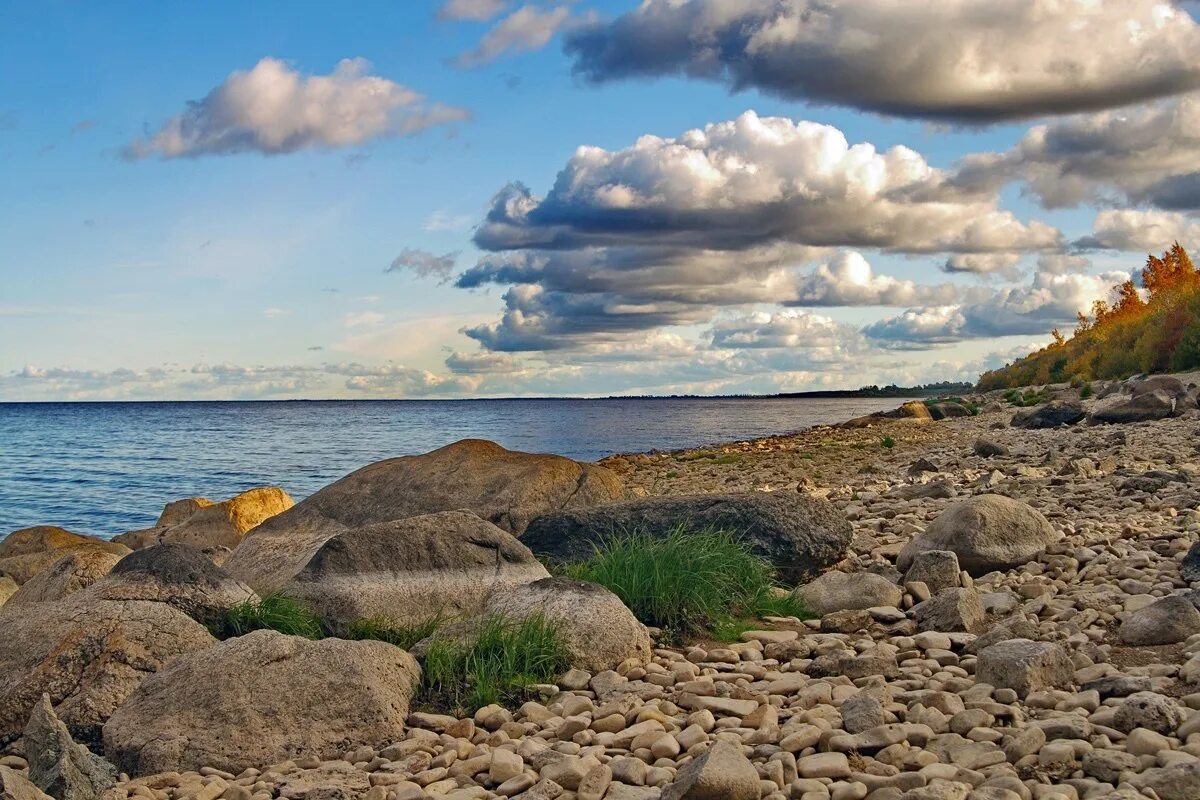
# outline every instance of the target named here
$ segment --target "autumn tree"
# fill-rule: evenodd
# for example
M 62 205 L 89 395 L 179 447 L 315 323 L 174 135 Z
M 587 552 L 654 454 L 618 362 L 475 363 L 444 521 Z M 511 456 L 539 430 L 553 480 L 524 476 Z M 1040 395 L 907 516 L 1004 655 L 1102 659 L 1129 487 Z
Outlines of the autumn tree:
M 1160 257 L 1149 254 L 1142 275 L 1142 283 L 1152 298 L 1163 292 L 1183 283 L 1195 280 L 1196 270 L 1190 256 L 1182 246 L 1177 241 Z

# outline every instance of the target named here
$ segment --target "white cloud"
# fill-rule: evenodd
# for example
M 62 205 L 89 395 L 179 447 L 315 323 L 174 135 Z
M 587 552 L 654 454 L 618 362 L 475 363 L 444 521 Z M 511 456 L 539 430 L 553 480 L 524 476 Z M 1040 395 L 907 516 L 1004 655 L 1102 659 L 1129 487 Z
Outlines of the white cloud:
M 1087 203 L 1148 203 L 1170 209 L 1200 209 L 1200 95 L 1193 94 L 1179 99 L 1115 111 L 1079 116 L 1031 128 L 1016 146 L 1002 154 L 982 154 L 965 158 L 959 179 L 965 183 L 993 184 L 1018 179 L 1048 207 L 1064 207 Z
M 1167 0 L 826 0 L 644 0 L 635 10 L 572 34 L 565 45 L 578 73 L 598 82 L 637 77 L 681 75 L 724 82 L 735 90 L 754 88 L 790 99 L 848 106 L 886 114 L 974 123 L 1112 108 L 1200 88 L 1200 29 L 1190 15 Z
M 153 135 L 132 141 L 123 152 L 128 159 L 140 159 L 155 155 L 165 159 L 250 152 L 272 155 L 316 147 L 335 148 L 359 144 L 375 138 L 414 134 L 431 127 L 468 118 L 466 110 L 426 101 L 419 93 L 384 78 L 366 74 L 369 65 L 362 59 L 343 59 L 330 75 L 303 75 L 283 61 L 265 57 L 251 70 L 234 72 L 203 99 L 189 103 L 187 110 L 164 123 Z
M 1018 275 L 1017 265 L 1021 257 L 1019 253 L 971 253 L 967 254 L 953 254 L 947 259 L 942 268 L 947 273 L 970 273 L 980 275 L 997 275 L 1008 278 L 1014 278 Z
M 933 286 L 918 285 L 909 280 L 901 280 L 885 275 L 876 275 L 870 264 L 859 252 L 841 252 L 827 262 L 819 265 L 809 274 L 799 277 L 796 283 L 796 297 L 785 302 L 790 305 L 811 306 L 904 306 L 908 305 L 953 302 L 958 298 L 958 289 L 950 283 Z
M 643 135 L 633 146 L 616 151 L 580 146 L 560 174 L 547 197 L 539 198 L 517 183 L 498 193 L 485 220 L 476 231 L 476 244 L 486 249 L 574 249 L 579 247 L 651 244 L 734 250 L 781 241 L 815 247 L 870 247 L 901 252 L 1002 253 L 1059 248 L 1062 239 L 1057 229 L 1037 221 L 1025 223 L 998 207 L 995 192 L 967 192 L 949 182 L 950 174 L 931 167 L 919 153 L 902 146 L 880 153 L 870 143 L 850 146 L 842 132 L 831 126 L 776 117 L 761 118 L 750 110 L 736 119 L 689 131 L 674 139 Z
M 262 311 L 263 316 L 269 319 L 274 319 L 290 313 L 288 310 L 276 307 L 269 307 Z
M 509 5 L 508 0 L 445 0 L 437 12 L 437 18 L 444 20 L 469 21 L 486 21 L 498 15 Z
M 440 232 L 464 230 L 470 226 L 472 219 L 469 215 L 457 214 L 444 210 L 439 209 L 428 215 L 422 223 L 422 229 L 431 232 Z
M 524 52 L 541 49 L 558 33 L 576 22 L 568 5 L 559 5 L 548 8 L 542 8 L 534 4 L 525 4 L 499 22 L 485 34 L 473 49 L 459 55 L 455 60 L 456 65 L 463 67 L 477 67 L 491 62 L 508 53 Z
M 1129 209 L 1102 210 L 1096 217 L 1092 234 L 1075 242 L 1075 246 L 1081 249 L 1103 249 L 1143 253 L 1164 251 L 1177 240 L 1187 248 L 1200 244 L 1200 221 L 1178 213 Z

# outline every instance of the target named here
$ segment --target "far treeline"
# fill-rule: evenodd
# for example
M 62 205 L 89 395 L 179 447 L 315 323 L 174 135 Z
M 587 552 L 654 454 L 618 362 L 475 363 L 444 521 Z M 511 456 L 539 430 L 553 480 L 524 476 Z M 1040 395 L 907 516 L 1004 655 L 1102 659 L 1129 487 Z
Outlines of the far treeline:
M 944 381 L 909 387 L 898 386 L 893 384 L 881 387 L 877 385 L 868 385 L 855 390 L 822 390 L 780 394 L 774 396 L 784 398 L 904 398 L 940 396 L 953 393 L 970 391 L 974 388 L 970 383 Z
M 1096 300 L 1089 315 L 1080 312 L 1074 333 L 1068 340 L 1058 329 L 1052 330 L 1053 343 L 1007 366 L 984 374 L 976 387 L 981 391 L 1070 381 L 1079 385 L 1095 379 L 1122 379 L 1138 373 L 1173 372 L 1200 368 L 1200 277 L 1187 251 L 1177 242 L 1160 257 L 1149 255 L 1141 277 L 1142 293 L 1131 279 L 1113 287 L 1113 302 Z

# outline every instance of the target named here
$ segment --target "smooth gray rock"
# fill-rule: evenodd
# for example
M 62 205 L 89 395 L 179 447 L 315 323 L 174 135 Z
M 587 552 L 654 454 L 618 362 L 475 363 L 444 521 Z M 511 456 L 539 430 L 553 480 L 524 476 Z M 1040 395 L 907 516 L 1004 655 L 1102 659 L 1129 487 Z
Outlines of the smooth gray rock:
M 115 767 L 83 746 L 74 742 L 66 726 L 58 718 L 51 705 L 49 695 L 43 695 L 33 711 L 23 733 L 23 745 L 29 761 L 29 779 L 40 789 L 58 800 L 95 800 L 106 790 L 116 784 L 119 775 Z
M 1106 403 L 1092 412 L 1090 418 L 1093 423 L 1106 424 L 1121 424 L 1157 420 L 1172 416 L 1176 407 L 1176 397 L 1158 390 L 1147 392 L 1134 397 Z
M 1122 622 L 1118 632 L 1119 637 L 1123 643 L 1133 646 L 1150 646 L 1172 644 L 1186 640 L 1191 635 L 1200 631 L 1200 612 L 1187 597 L 1175 595 L 1163 598 L 1146 607 L 1129 613 Z
M 1013 427 L 1025 429 L 1038 429 L 1055 428 L 1074 425 L 1086 418 L 1086 413 L 1081 403 L 1074 401 L 1054 401 L 1037 407 L 1016 413 L 1010 423 Z
M 848 573 L 834 570 L 826 573 L 796 590 L 795 594 L 811 612 L 819 616 L 843 610 L 859 610 L 882 606 L 899 606 L 903 597 L 903 591 L 899 586 L 879 575 L 867 572 Z
M 1008 455 L 1009 451 L 1007 447 L 992 440 L 980 438 L 973 444 L 973 451 L 975 454 L 985 458 Z
M 956 553 L 961 568 L 974 575 L 1016 567 L 1035 559 L 1050 544 L 1062 538 L 1062 534 L 1054 529 L 1040 512 L 1025 503 L 1000 495 L 985 494 L 975 496 L 948 507 L 900 551 L 897 563 L 900 570 L 908 570 L 917 553 L 932 550 L 948 550 Z

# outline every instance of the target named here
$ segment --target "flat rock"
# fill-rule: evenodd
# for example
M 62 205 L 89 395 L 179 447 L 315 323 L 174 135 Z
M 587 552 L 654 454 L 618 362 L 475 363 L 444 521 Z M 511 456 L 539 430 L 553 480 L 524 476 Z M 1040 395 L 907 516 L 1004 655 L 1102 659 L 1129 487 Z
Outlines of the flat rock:
M 540 558 L 566 562 L 587 558 L 597 543 L 617 532 L 635 530 L 646 535 L 665 535 L 686 524 L 698 530 L 717 528 L 744 536 L 755 552 L 772 563 L 784 581 L 798 583 L 811 578 L 843 558 L 852 539 L 852 526 L 830 502 L 797 492 L 774 492 L 652 497 L 588 509 L 549 514 L 535 519 L 520 539 Z
M 104 753 L 123 771 L 136 775 L 212 767 L 234 773 L 303 756 L 331 759 L 358 745 L 374 746 L 400 737 L 420 670 L 415 660 L 403 650 L 378 641 L 308 640 L 263 630 L 220 643 L 204 652 L 181 656 L 144 681 L 107 722 L 103 728 Z
M 899 606 L 904 593 L 899 586 L 883 577 L 869 572 L 848 573 L 834 570 L 826 573 L 797 589 L 795 593 L 809 611 L 820 616 L 843 610 L 858 610 L 881 606 Z
M 351 529 L 427 514 L 465 509 L 518 536 L 534 517 L 551 512 L 584 508 L 621 499 L 625 490 L 616 474 L 602 467 L 552 455 L 529 454 L 507 450 L 492 442 L 466 439 L 427 454 L 389 459 L 362 468 L 321 490 L 254 529 L 231 554 L 225 566 L 234 575 L 261 593 L 284 587 L 328 540 Z

